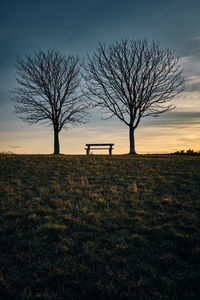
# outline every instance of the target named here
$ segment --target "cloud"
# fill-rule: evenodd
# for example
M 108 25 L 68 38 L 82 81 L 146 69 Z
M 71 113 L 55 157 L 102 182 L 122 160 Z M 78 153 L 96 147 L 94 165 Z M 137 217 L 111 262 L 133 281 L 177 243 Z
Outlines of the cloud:
M 199 144 L 200 144 L 200 138 L 196 138 L 196 136 L 193 136 L 189 137 L 179 138 L 178 141 L 186 143 L 190 143 L 190 142 L 194 141 Z
M 192 111 L 186 112 L 188 111 L 174 111 L 159 116 L 155 118 L 149 118 L 146 122 L 146 119 L 143 123 L 143 126 L 148 126 L 148 124 L 151 126 L 166 127 L 187 126 L 196 125 L 200 125 L 200 112 Z
M 192 92 L 192 93 L 198 91 L 200 91 L 200 73 L 199 75 L 195 75 L 187 78 L 186 86 L 185 87 L 185 91 Z
M 200 56 L 198 61 L 193 59 L 195 58 L 192 56 L 184 56 L 186 57 L 181 57 L 179 61 L 180 64 L 183 68 L 183 75 L 185 80 L 184 85 L 184 92 L 193 92 L 200 91 Z
M 176 35 L 175 34 L 172 38 L 176 47 L 177 53 L 179 53 L 180 57 L 189 57 L 191 61 L 192 60 L 197 62 L 200 58 L 200 35 L 198 34 L 193 34 L 190 30 L 189 32 L 179 33 L 179 35 L 178 39 Z
M 195 35 L 197 36 L 193 36 L 185 41 L 185 47 L 188 51 L 188 53 L 192 61 L 197 62 L 199 62 L 200 58 L 200 35 Z
M 21 146 L 11 145 L 10 144 L 9 148 L 18 149 L 16 148 L 21 148 Z

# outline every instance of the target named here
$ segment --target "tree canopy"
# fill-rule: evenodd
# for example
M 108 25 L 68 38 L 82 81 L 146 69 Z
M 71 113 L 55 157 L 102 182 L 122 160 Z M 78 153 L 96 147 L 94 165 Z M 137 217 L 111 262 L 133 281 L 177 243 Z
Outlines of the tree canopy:
M 35 52 L 34 56 L 26 56 L 25 59 L 18 58 L 16 63 L 18 87 L 12 90 L 12 99 L 15 103 L 14 107 L 16 112 L 22 120 L 30 124 L 34 124 L 40 122 L 46 123 L 52 125 L 54 130 L 54 154 L 60 154 L 59 139 L 59 133 L 62 129 L 67 127 L 71 124 L 78 125 L 87 121 L 87 110 L 89 106 L 89 102 L 84 98 L 80 88 L 81 79 L 79 58 L 68 55 L 67 57 L 58 51 L 50 50 L 46 52 L 42 51 Z
M 175 58 L 173 52 L 168 49 L 161 49 L 158 43 L 154 42 L 150 43 L 145 39 L 130 40 L 126 39 L 109 45 L 99 43 L 99 47 L 92 55 L 88 56 L 88 63 L 85 65 L 87 89 L 87 95 L 94 105 L 98 107 L 103 108 L 103 112 L 108 114 L 108 118 L 115 116 L 129 127 L 130 149 L 130 154 L 136 153 L 135 149 L 134 132 L 140 122 L 141 118 L 148 116 L 154 116 L 171 110 L 176 107 L 171 101 L 176 95 L 182 91 L 182 85 L 183 81 L 182 74 L 182 70 L 179 65 L 177 57 Z

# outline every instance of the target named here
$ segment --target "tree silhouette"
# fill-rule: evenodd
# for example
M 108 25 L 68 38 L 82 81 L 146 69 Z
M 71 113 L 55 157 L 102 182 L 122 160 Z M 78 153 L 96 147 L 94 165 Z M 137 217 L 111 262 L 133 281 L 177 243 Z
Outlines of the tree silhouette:
M 140 122 L 141 118 L 148 116 L 154 116 L 171 110 L 176 107 L 170 102 L 182 89 L 182 71 L 178 63 L 178 59 L 174 58 L 173 52 L 168 49 L 161 49 L 158 43 L 154 42 L 150 43 L 145 39 L 130 40 L 126 39 L 109 45 L 99 43 L 98 50 L 88 57 L 88 61 L 85 66 L 86 75 L 85 77 L 88 89 L 87 94 L 88 98 L 92 101 L 95 106 L 102 108 L 104 112 L 109 114 L 106 119 L 115 116 L 129 127 L 130 150 L 130 154 L 136 154 L 135 148 L 134 133 Z
M 83 98 L 79 89 L 81 77 L 80 72 L 80 66 L 78 57 L 74 57 L 70 55 L 66 57 L 57 51 L 53 50 L 46 51 L 48 52 L 40 51 L 36 52 L 33 57 L 27 55 L 24 59 L 18 58 L 16 63 L 17 75 L 16 79 L 19 87 L 13 89 L 12 92 L 13 96 L 11 98 L 14 102 L 15 111 L 22 120 L 30 124 L 35 124 L 39 122 L 47 123 L 53 126 L 54 134 L 54 154 L 60 154 L 59 139 L 59 132 L 70 124 L 77 125 L 86 122 L 87 118 L 87 109 L 89 105 L 88 101 Z

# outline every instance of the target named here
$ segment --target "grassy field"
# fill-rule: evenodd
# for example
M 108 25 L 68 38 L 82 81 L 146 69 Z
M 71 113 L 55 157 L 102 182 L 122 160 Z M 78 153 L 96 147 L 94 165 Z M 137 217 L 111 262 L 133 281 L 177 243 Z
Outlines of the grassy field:
M 200 263 L 200 228 L 199 224 L 200 192 L 200 157 L 166 156 L 92 156 L 0 155 L 0 252 L 0 291 L 1 299 L 75 299 L 96 299 L 198 299 L 199 293 Z

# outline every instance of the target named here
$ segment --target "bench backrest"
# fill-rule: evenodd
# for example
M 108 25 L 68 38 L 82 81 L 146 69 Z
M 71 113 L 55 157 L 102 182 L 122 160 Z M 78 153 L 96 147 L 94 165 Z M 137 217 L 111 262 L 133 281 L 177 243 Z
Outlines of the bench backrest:
M 111 146 L 115 145 L 112 143 L 110 144 L 86 144 L 86 146 Z

